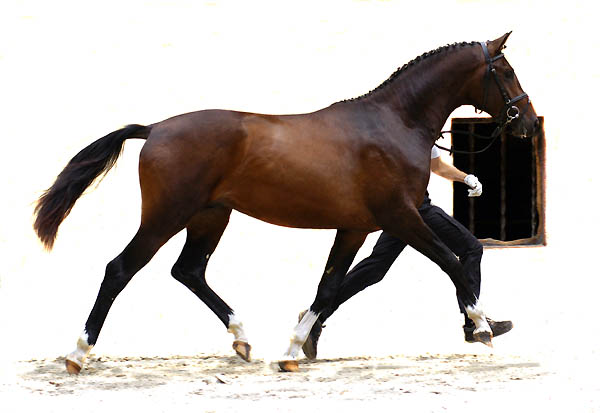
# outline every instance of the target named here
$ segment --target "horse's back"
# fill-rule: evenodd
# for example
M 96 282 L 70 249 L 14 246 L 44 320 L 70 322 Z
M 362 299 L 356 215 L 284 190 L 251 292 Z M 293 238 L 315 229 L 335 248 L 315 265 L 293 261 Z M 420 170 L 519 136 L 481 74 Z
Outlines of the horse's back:
M 363 181 L 357 178 L 361 173 L 360 144 L 341 126 L 342 122 L 338 114 L 323 111 L 297 115 L 261 115 L 247 114 L 243 119 L 244 137 L 242 155 L 236 166 L 218 186 L 213 193 L 214 200 L 228 203 L 235 209 L 259 219 L 278 225 L 306 228 L 339 228 L 351 225 L 371 228 L 374 224 L 366 205 L 362 188 Z

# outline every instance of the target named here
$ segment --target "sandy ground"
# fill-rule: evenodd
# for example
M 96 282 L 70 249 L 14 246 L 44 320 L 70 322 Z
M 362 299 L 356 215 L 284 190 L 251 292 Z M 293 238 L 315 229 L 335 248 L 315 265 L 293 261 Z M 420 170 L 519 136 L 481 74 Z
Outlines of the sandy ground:
M 341 404 L 345 410 L 358 411 L 368 407 L 382 411 L 440 412 L 482 407 L 487 411 L 530 411 L 598 411 L 600 401 L 585 389 L 558 377 L 559 373 L 537 359 L 513 355 L 441 354 L 428 354 L 417 356 L 357 357 L 322 359 L 301 362 L 301 373 L 280 373 L 273 363 L 257 360 L 247 363 L 234 356 L 205 355 L 160 357 L 92 357 L 80 376 L 69 376 L 64 372 L 64 358 L 21 361 L 17 365 L 18 378 L 16 383 L 3 383 L 0 392 L 3 405 L 19 406 L 18 411 L 88 411 L 92 412 L 121 407 L 125 404 L 149 411 L 303 411 L 307 406 L 322 408 Z

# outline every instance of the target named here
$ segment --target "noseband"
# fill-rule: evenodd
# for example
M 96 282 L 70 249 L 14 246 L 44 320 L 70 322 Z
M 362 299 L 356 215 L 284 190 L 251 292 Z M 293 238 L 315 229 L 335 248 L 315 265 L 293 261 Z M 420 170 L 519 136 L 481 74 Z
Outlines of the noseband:
M 504 57 L 504 53 L 500 53 L 491 59 L 486 42 L 480 42 L 486 60 L 487 68 L 484 79 L 484 94 L 482 106 L 484 109 L 486 105 L 489 86 L 489 79 L 491 74 L 497 85 L 505 103 L 500 115 L 506 114 L 505 125 L 520 117 L 520 111 L 518 107 L 514 105 L 517 101 L 528 97 L 527 92 L 511 99 L 503 84 L 500 81 L 496 70 L 494 66 L 494 62 Z M 528 103 L 530 102 L 528 98 Z
M 504 106 L 495 122 L 499 124 L 493 132 L 491 136 L 484 136 L 464 131 L 441 131 L 438 139 L 443 138 L 445 133 L 462 134 L 469 135 L 483 139 L 491 139 L 491 142 L 483 149 L 476 151 L 460 151 L 453 148 L 449 149 L 441 146 L 436 143 L 433 144 L 440 149 L 453 153 L 470 154 L 476 154 L 484 152 L 492 146 L 496 139 L 506 127 L 510 123 L 514 120 L 520 118 L 520 109 L 514 104 L 523 98 L 528 98 L 528 104 L 531 103 L 526 92 L 511 99 L 503 84 L 501 83 L 496 70 L 494 66 L 494 62 L 504 57 L 504 53 L 500 53 L 496 56 L 491 58 L 486 42 L 480 42 L 485 58 L 487 66 L 486 72 L 484 76 L 484 95 L 482 104 L 482 108 L 486 107 L 489 85 L 490 75 L 498 87 L 504 102 Z

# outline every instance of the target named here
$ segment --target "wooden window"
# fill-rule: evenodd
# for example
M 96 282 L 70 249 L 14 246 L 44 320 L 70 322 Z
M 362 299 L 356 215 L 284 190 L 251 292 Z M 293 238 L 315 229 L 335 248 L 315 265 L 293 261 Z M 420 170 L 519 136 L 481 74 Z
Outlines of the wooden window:
M 487 246 L 505 246 L 546 245 L 545 228 L 545 141 L 543 117 L 539 117 L 540 129 L 535 136 L 523 139 L 504 132 L 487 151 L 479 154 L 453 154 L 454 165 L 465 172 L 475 174 L 482 183 L 484 191 L 481 197 L 468 198 L 464 184 L 454 182 L 453 207 L 454 217 L 465 226 Z M 473 134 L 490 136 L 497 126 L 490 118 L 453 118 L 452 129 L 468 132 L 468 134 L 452 133 L 452 145 L 455 150 L 474 151 L 482 149 L 489 144 L 489 140 L 474 137 Z

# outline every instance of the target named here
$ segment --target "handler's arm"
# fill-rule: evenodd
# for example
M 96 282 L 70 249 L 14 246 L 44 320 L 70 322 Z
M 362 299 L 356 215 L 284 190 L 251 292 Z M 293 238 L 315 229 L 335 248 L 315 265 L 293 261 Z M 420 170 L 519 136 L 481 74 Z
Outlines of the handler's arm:
M 446 179 L 453 181 L 463 182 L 467 174 L 458 169 L 452 165 L 446 163 L 441 160 L 441 157 L 436 157 L 438 158 L 431 159 L 431 171 L 436 174 Z
M 435 158 L 431 159 L 431 171 L 436 174 L 444 178 L 452 181 L 463 182 L 468 185 L 471 189 L 468 190 L 468 197 L 480 196 L 482 193 L 482 186 L 478 179 L 473 175 L 469 175 L 455 167 L 442 161 L 440 156 Z

